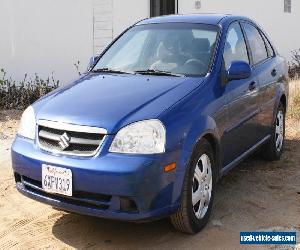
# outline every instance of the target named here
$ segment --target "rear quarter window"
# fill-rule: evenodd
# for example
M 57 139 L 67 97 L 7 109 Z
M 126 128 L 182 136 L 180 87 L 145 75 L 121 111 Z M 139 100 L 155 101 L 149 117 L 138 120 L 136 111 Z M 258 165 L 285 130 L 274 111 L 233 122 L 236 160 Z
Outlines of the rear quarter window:
M 273 47 L 268 39 L 264 33 L 262 33 L 265 43 L 268 55 L 269 58 L 270 56 L 270 58 L 275 56 L 274 50 Z

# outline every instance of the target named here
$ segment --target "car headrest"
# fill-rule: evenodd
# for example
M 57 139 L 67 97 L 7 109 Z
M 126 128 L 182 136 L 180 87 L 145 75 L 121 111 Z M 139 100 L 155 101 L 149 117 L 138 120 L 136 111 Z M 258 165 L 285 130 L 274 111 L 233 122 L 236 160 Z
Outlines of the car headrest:
M 196 38 L 192 40 L 191 47 L 193 52 L 209 52 L 210 50 L 210 43 L 208 39 L 206 38 Z

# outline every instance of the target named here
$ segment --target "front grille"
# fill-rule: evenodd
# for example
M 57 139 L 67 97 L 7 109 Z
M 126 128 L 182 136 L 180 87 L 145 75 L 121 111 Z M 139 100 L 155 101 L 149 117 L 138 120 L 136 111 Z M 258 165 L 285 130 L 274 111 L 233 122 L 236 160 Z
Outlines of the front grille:
M 76 155 L 83 156 L 91 156 L 95 155 L 103 140 L 105 135 L 101 130 L 97 131 L 97 128 L 91 129 L 91 131 L 88 130 L 88 127 L 82 126 L 73 125 L 69 127 L 58 123 L 53 126 L 53 122 L 49 122 L 49 127 L 45 122 L 38 125 L 38 141 L 40 148 L 46 151 L 58 154 Z
M 20 180 L 18 180 L 18 182 L 23 184 L 26 190 L 43 197 L 47 197 L 57 201 L 59 201 L 79 206 L 83 206 L 89 208 L 104 210 L 108 209 L 110 205 L 111 199 L 112 197 L 109 195 L 105 195 L 86 192 L 74 191 L 72 197 L 65 196 L 57 194 L 53 194 L 45 192 L 42 188 L 42 183 L 40 182 L 24 176 L 20 176 Z

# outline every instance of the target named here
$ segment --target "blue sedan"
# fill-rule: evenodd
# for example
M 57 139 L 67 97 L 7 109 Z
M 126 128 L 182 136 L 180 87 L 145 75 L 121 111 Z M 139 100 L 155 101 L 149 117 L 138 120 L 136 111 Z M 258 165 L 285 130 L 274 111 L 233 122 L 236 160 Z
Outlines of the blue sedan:
M 24 111 L 18 133 L 12 147 L 12 164 L 17 188 L 23 195 L 62 210 L 106 218 L 133 221 L 146 221 L 169 216 L 174 227 L 185 233 L 197 233 L 205 226 L 211 213 L 217 182 L 220 178 L 254 151 L 260 148 L 262 156 L 268 160 L 278 160 L 282 153 L 285 134 L 285 117 L 288 95 L 286 62 L 278 53 L 263 29 L 250 19 L 237 16 L 211 15 L 185 15 L 165 16 L 142 20 L 126 30 L 106 48 L 100 56 L 92 58 L 87 72 L 74 82 L 58 89 L 45 96 Z

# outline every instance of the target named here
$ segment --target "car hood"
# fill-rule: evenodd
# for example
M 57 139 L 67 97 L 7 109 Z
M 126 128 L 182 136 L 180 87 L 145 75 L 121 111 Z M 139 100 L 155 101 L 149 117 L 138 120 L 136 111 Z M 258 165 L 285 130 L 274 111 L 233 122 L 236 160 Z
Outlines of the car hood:
M 48 120 L 68 123 L 88 126 L 92 126 L 104 128 L 110 133 L 114 133 L 120 128 L 132 122 L 146 119 L 157 118 L 160 114 L 200 85 L 203 81 L 203 78 L 174 77 L 159 76 L 129 75 L 93 74 L 91 73 L 74 82 L 55 91 L 38 102 L 34 106 L 36 113 L 37 119 Z

